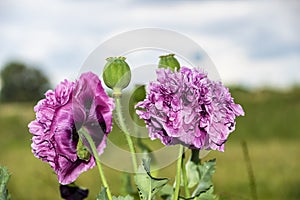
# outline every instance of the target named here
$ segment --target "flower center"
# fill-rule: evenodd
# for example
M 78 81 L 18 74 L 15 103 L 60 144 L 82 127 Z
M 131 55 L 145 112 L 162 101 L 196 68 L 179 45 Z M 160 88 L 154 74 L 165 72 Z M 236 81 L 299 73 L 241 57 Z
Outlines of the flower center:
M 79 159 L 86 161 L 90 161 L 89 160 L 91 156 L 91 155 L 88 149 L 83 143 L 82 139 L 80 138 L 75 126 L 74 127 L 72 131 L 72 142 L 73 140 L 76 144 L 77 142 L 76 151 L 77 155 Z
M 77 154 L 78 158 L 85 161 L 89 161 L 89 160 L 91 156 L 91 155 L 88 149 L 83 143 L 81 138 L 79 136 L 79 138 L 76 149 Z

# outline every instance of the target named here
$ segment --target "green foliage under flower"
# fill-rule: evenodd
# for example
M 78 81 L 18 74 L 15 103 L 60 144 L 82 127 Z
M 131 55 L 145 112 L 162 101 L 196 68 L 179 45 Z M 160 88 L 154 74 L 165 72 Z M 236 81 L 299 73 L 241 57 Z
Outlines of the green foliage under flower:
M 134 177 L 134 178 L 139 194 L 141 200 L 149 199 L 154 199 L 156 194 L 169 182 L 168 178 L 155 178 L 151 175 L 150 168 L 150 159 L 143 159 L 143 161 L 142 166 L 140 166 L 137 173 Z
M 226 153 L 212 152 L 207 156 L 207 160 L 216 157 L 218 162 L 218 166 L 214 178 L 215 193 L 219 195 L 221 199 L 231 200 L 250 199 L 249 181 L 247 177 L 246 168 L 240 143 L 240 138 L 246 140 L 248 145 L 256 180 L 258 196 L 259 200 L 270 199 L 276 200 L 289 199 L 300 199 L 298 187 L 300 178 L 298 174 L 292 173 L 295 170 L 299 169 L 300 163 L 297 159 L 292 164 L 288 161 L 293 160 L 294 156 L 300 153 L 298 146 L 299 138 L 299 123 L 296 123 L 300 116 L 300 104 L 298 103 L 300 92 L 299 88 L 295 88 L 288 91 L 265 90 L 261 91 L 250 91 L 238 88 L 231 88 L 232 94 L 243 106 L 247 112 L 246 117 L 238 119 L 238 123 L 237 130 L 231 138 L 226 149 Z M 0 106 L 0 136 L 6 140 L 0 140 L 1 146 L 1 164 L 6 166 L 9 170 L 11 174 L 8 187 L 10 193 L 13 199 L 28 199 L 37 200 L 42 199 L 49 200 L 59 196 L 56 179 L 50 168 L 45 164 L 34 158 L 28 148 L 30 145 L 30 136 L 25 129 L 26 125 L 33 117 L 32 108 L 33 104 L 12 104 L 2 103 Z M 77 183 L 85 187 L 88 187 L 90 191 L 89 198 L 93 199 L 99 191 L 98 181 L 95 177 L 97 171 L 95 169 L 82 175 Z M 110 179 L 109 182 L 112 190 L 115 195 L 124 195 L 133 193 L 118 190 L 126 185 L 119 173 L 110 168 L 105 168 L 106 176 Z M 117 143 L 121 147 L 126 149 L 125 141 L 119 141 L 119 129 L 114 129 L 110 136 L 110 140 Z M 174 163 L 160 171 L 161 176 L 171 177 L 174 173 Z M 159 142 L 147 141 L 143 141 L 153 148 Z M 19 167 L 20 163 L 24 164 L 21 171 Z M 286 126 L 280 124 L 283 119 Z M 30 182 L 30 185 L 23 183 L 26 181 Z M 37 173 L 40 179 L 35 178 Z M 233 170 L 235 175 L 231 176 Z M 269 153 L 265 153 L 267 148 Z M 281 173 L 277 173 L 280 168 Z M 286 163 L 290 163 L 287 167 Z M 163 191 L 167 186 L 162 189 Z
M 102 188 L 100 193 L 97 195 L 96 200 L 107 200 L 109 199 L 107 195 L 107 192 L 105 188 Z M 114 196 L 113 195 L 112 200 L 134 200 L 134 198 L 132 196 L 128 195 L 124 197 L 122 196 L 117 196 L 119 197 Z
M 50 164 L 57 175 L 60 186 L 61 197 L 65 199 L 75 198 L 81 200 L 88 196 L 88 190 L 81 189 L 73 183 L 81 173 L 90 169 L 96 164 L 103 188 L 95 199 L 100 200 L 133 200 L 137 194 L 141 200 L 155 200 L 158 196 L 165 200 L 173 199 L 216 200 L 217 196 L 213 194 L 214 190 L 212 179 L 216 163 L 215 159 L 200 163 L 199 150 L 213 150 L 224 151 L 224 145 L 229 135 L 235 128 L 235 117 L 245 114 L 242 107 L 234 102 L 228 89 L 221 83 L 209 79 L 207 74 L 198 69 L 192 69 L 185 67 L 181 67 L 174 54 L 160 57 L 159 68 L 167 68 L 156 70 L 157 81 L 150 82 L 147 87 L 142 85 L 136 88 L 130 101 L 129 105 L 133 107 L 130 111 L 137 111 L 133 116 L 133 121 L 138 122 L 138 117 L 144 121 L 148 130 L 149 139 L 159 139 L 165 146 L 178 145 L 179 151 L 174 185 L 168 184 L 170 178 L 157 178 L 153 176 L 150 167 L 151 148 L 145 144 L 141 140 L 137 140 L 137 145 L 133 141 L 122 111 L 122 90 L 130 84 L 130 68 L 123 57 L 110 58 L 104 69 L 103 76 L 105 84 L 114 91 L 111 99 L 102 86 L 101 81 L 97 75 L 91 72 L 83 73 L 76 82 L 63 81 L 55 89 L 47 92 L 44 99 L 35 106 L 36 119 L 28 125 L 30 133 L 33 134 L 32 143 L 32 150 L 35 156 Z M 135 188 L 131 188 L 131 182 L 129 176 L 126 196 L 113 196 L 104 172 L 100 157 L 106 147 L 107 137 L 112 129 L 112 121 L 113 117 L 125 137 L 130 150 Z M 142 165 L 138 167 L 137 146 L 141 149 L 143 154 Z M 186 161 L 185 150 L 191 151 L 191 158 Z M 111 115 L 114 109 L 115 115 Z

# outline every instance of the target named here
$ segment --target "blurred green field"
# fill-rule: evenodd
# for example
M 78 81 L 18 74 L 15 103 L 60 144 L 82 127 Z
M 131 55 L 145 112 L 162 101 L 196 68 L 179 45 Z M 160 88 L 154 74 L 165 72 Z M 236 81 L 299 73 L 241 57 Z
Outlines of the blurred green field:
M 236 88 L 231 90 L 236 102 L 242 104 L 247 116 L 238 118 L 236 130 L 230 137 L 224 153 L 212 152 L 204 159 L 217 158 L 217 168 L 214 178 L 216 193 L 225 199 L 236 200 L 251 199 L 247 170 L 241 145 L 242 140 L 247 142 L 254 172 L 259 200 L 265 200 L 300 199 L 300 162 L 299 158 L 300 152 L 300 87 L 289 91 L 277 91 L 263 90 L 251 92 Z M 0 164 L 8 167 L 12 175 L 8 187 L 13 199 L 46 199 L 60 199 L 56 176 L 48 165 L 35 158 L 31 152 L 30 145 L 31 136 L 28 131 L 27 126 L 28 122 L 34 119 L 33 104 L 27 103 L 22 104 L 13 103 L 9 104 L 0 104 Z M 94 199 L 100 187 L 96 168 L 81 175 L 77 182 L 77 184 L 90 189 L 89 199 Z M 119 193 L 123 180 L 118 171 L 105 167 L 106 174 L 113 193 Z M 174 164 L 163 169 L 158 175 L 172 177 L 174 173 Z M 110 134 L 111 141 L 124 140 L 116 130 Z

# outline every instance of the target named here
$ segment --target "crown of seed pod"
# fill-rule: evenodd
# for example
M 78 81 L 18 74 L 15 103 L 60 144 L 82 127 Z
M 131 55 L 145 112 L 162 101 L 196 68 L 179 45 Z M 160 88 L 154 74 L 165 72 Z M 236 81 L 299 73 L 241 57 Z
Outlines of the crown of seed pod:
M 131 73 L 129 65 L 125 62 L 126 58 L 124 57 L 110 57 L 106 59 L 107 61 L 103 71 L 103 79 L 106 86 L 114 90 L 114 92 L 121 93 L 121 90 L 125 88 L 129 85 L 131 78 Z
M 158 58 L 160 58 L 159 63 L 159 68 L 167 68 L 172 69 L 170 70 L 174 72 L 175 70 L 178 71 L 179 71 L 180 67 L 180 65 L 178 61 L 174 56 L 176 55 L 174 54 L 170 54 L 166 55 L 163 55 Z

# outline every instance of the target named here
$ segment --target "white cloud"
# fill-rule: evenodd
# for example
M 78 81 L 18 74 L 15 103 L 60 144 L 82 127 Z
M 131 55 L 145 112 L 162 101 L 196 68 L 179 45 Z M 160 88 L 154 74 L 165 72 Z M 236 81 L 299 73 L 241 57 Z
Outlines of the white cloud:
M 225 83 L 232 83 L 256 86 L 263 84 L 284 86 L 296 82 L 300 83 L 300 77 L 295 73 L 299 66 L 300 47 L 298 13 L 299 4 L 295 1 L 282 2 L 254 1 L 177 1 L 164 3 L 143 1 L 69 1 L 48 0 L 42 1 L 26 0 L 20 1 L 13 0 L 9 1 L 1 1 L 0 10 L 0 64 L 3 65 L 9 58 L 21 58 L 28 62 L 39 63 L 52 77 L 53 84 L 67 77 L 75 77 L 81 65 L 90 52 L 106 39 L 115 34 L 134 28 L 146 27 L 150 26 L 171 29 L 187 35 L 204 47 L 215 63 Z

